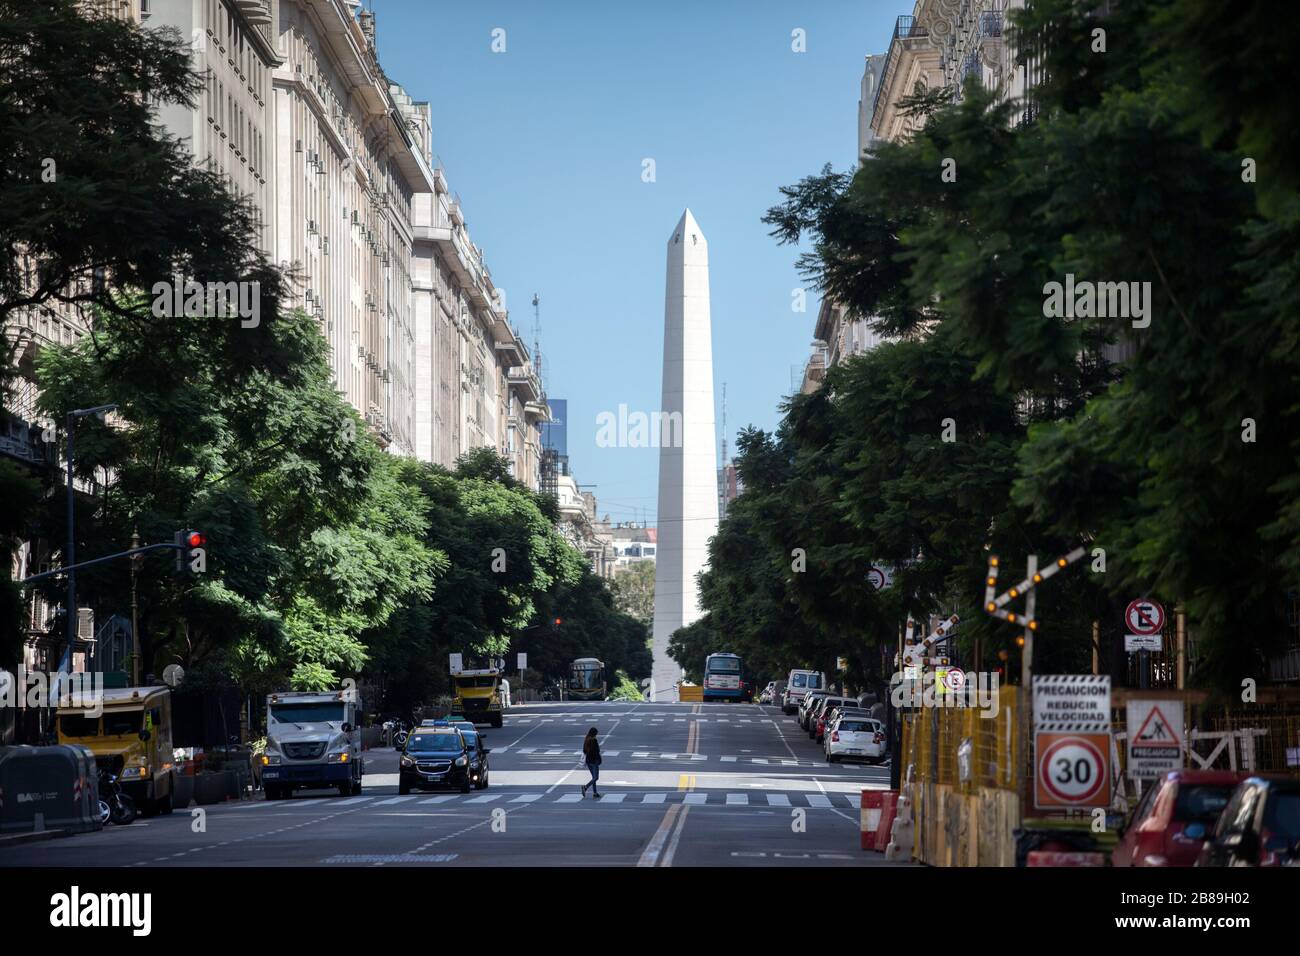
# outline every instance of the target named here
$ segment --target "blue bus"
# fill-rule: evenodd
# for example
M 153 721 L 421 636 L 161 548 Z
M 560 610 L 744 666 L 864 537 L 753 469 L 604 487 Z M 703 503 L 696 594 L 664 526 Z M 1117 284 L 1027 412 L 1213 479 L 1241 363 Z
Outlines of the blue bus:
M 744 693 L 742 678 L 742 662 L 740 657 L 733 653 L 716 653 L 707 655 L 704 668 L 703 699 L 708 700 L 742 700 Z

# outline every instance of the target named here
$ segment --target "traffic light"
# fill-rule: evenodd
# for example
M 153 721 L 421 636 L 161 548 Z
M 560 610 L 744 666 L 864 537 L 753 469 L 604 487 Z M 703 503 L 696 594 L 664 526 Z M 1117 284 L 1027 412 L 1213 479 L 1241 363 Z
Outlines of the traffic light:
M 557 628 L 562 625 L 562 618 L 556 617 L 554 620 L 554 624 Z
M 176 568 L 179 573 L 191 572 L 196 573 L 206 573 L 206 537 L 203 533 L 196 530 L 185 530 L 176 532 L 174 539 L 177 546 L 176 559 Z

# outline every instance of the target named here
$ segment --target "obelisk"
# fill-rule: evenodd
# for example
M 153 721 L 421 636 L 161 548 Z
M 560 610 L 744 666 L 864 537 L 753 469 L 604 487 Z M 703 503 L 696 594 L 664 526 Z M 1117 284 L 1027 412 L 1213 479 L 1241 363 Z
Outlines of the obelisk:
M 668 240 L 667 256 L 662 392 L 659 462 L 658 516 L 651 700 L 675 701 L 682 670 L 666 651 L 673 631 L 693 623 L 700 615 L 696 575 L 708 565 L 707 541 L 717 532 L 718 502 L 707 241 L 688 208 Z

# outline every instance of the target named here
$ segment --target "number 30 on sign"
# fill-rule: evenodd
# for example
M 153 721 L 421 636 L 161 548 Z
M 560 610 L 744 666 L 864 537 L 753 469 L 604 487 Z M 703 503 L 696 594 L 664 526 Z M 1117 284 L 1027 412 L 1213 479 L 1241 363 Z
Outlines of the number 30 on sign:
M 1109 733 L 1040 733 L 1035 734 L 1035 806 L 1039 809 L 1064 809 L 1108 806 L 1111 796 L 1110 761 L 1111 738 Z

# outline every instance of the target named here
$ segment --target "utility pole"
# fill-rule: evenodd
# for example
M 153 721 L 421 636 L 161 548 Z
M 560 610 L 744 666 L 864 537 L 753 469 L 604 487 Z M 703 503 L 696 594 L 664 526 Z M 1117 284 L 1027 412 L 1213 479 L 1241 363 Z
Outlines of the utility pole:
M 1022 658 L 1022 686 L 1029 688 L 1032 684 L 1032 673 L 1033 641 L 1034 631 L 1029 625 L 1035 618 L 1037 590 L 1031 588 L 1026 596 L 1026 614 L 1025 619 L 1026 625 L 1023 630 L 1023 636 L 1024 644 Z M 1027 560 L 1027 579 L 1032 581 L 1038 573 L 1038 559 L 1036 554 L 1030 554 Z
M 137 581 L 137 574 L 143 559 L 142 555 L 136 554 L 131 557 L 131 601 L 132 623 L 132 686 L 140 687 L 140 658 L 141 654 L 138 624 Z M 131 546 L 133 550 L 141 547 L 137 528 L 133 532 Z

